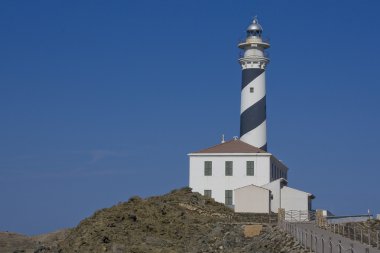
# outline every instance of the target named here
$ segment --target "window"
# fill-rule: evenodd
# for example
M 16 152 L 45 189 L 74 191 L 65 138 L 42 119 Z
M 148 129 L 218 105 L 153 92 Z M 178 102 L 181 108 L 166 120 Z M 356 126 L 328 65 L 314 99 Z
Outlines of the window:
M 212 162 L 210 161 L 205 161 L 204 166 L 204 175 L 207 176 L 211 176 L 212 174 Z
M 233 162 L 231 161 L 226 161 L 225 164 L 225 176 L 232 176 L 233 174 Z
M 207 197 L 211 198 L 212 196 L 212 190 L 204 190 L 204 196 Z
M 254 93 L 254 88 L 252 87 L 250 87 L 250 93 Z
M 274 179 L 275 178 L 274 171 L 274 164 L 272 164 L 271 169 L 271 178 Z
M 246 166 L 247 171 L 246 172 L 247 176 L 254 176 L 254 161 L 247 161 L 247 168 Z
M 231 190 L 225 190 L 225 204 L 228 205 L 232 205 L 233 201 L 233 191 Z

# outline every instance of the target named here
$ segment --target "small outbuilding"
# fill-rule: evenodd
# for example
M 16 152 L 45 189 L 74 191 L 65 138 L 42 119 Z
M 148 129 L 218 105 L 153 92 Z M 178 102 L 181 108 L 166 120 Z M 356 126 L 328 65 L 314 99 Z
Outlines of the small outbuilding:
M 270 190 L 251 184 L 253 185 L 249 185 L 242 187 L 238 188 L 234 190 L 235 200 L 235 212 L 246 213 L 269 213 L 271 210 L 271 192 Z
M 288 182 L 285 178 L 280 178 L 262 186 L 262 187 L 267 189 L 271 191 L 272 195 L 271 207 L 271 211 L 277 213 L 278 208 L 282 208 L 288 211 L 293 210 L 302 211 L 306 212 L 312 210 L 311 203 L 315 197 L 311 194 L 294 188 L 288 187 Z

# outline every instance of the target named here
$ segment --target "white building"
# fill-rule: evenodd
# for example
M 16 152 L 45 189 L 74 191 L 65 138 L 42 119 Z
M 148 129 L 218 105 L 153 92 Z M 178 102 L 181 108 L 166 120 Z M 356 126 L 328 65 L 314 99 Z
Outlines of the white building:
M 236 139 L 231 141 L 220 144 L 200 151 L 194 152 L 189 154 L 190 160 L 190 187 L 195 191 L 210 196 L 219 202 L 225 203 L 228 205 L 234 205 L 235 203 L 232 192 L 236 189 L 244 186 L 251 185 L 262 186 L 282 177 L 287 178 L 288 168 L 271 154 L 248 144 L 240 140 Z
M 287 186 L 287 180 L 288 168 L 272 154 L 250 145 L 240 140 L 236 139 L 202 150 L 195 152 L 189 154 L 190 163 L 189 180 L 189 185 L 194 191 L 213 198 L 217 201 L 225 204 L 234 207 L 237 212 L 257 212 L 261 211 L 268 212 L 277 212 L 278 208 L 285 208 L 285 210 L 299 210 L 306 211 L 311 209 L 311 200 L 315 197 L 311 194 Z M 262 199 L 264 195 L 268 197 L 267 201 L 258 202 L 258 199 Z
M 264 50 L 270 47 L 269 43 L 262 39 L 262 28 L 256 18 L 247 29 L 247 39 L 238 46 L 245 51 L 243 55 L 239 60 L 242 70 L 240 133 L 240 141 L 237 137 L 230 141 L 221 143 L 212 147 L 188 154 L 190 162 L 189 175 L 189 185 L 194 191 L 213 198 L 217 201 L 233 207 L 238 212 L 249 212 L 266 213 L 270 211 L 277 212 L 279 207 L 287 210 L 299 210 L 306 211 L 311 209 L 311 199 L 315 197 L 309 193 L 294 189 L 287 186 L 288 168 L 272 154 L 267 151 L 266 128 L 266 104 L 265 69 L 269 61 Z

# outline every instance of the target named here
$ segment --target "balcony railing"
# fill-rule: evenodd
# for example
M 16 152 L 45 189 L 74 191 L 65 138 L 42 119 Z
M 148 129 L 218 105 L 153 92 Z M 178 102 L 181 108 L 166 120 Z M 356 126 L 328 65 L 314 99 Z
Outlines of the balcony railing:
M 265 52 L 264 50 L 263 55 L 264 56 L 258 56 L 256 57 L 270 58 L 270 56 L 269 52 Z M 244 51 L 239 51 L 238 55 L 239 59 L 244 58 Z

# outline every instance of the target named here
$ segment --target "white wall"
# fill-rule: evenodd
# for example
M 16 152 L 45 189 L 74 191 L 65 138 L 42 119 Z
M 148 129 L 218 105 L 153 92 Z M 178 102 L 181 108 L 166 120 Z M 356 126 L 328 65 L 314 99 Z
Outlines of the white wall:
M 270 209 L 270 191 L 267 189 L 259 187 L 252 185 L 250 185 L 245 187 L 239 188 L 234 191 L 235 201 L 235 212 L 261 213 L 269 213 Z
M 310 194 L 296 189 L 285 186 L 281 189 L 281 205 L 285 210 L 286 211 L 294 210 L 303 211 L 308 211 L 308 203 Z
M 266 184 L 270 182 L 269 168 L 270 160 L 270 154 L 266 153 L 259 154 L 209 154 L 205 155 L 199 154 L 190 154 L 190 165 L 189 186 L 196 192 L 204 194 L 204 190 L 212 190 L 212 198 L 219 202 L 224 203 L 225 201 L 225 190 L 234 190 L 241 187 L 253 184 L 259 186 Z M 255 176 L 246 176 L 246 161 L 255 161 Z M 212 176 L 204 176 L 204 161 L 212 161 Z M 225 161 L 233 161 L 233 176 L 225 176 Z M 233 195 L 233 204 L 235 199 Z
M 281 189 L 281 181 L 284 179 L 279 179 L 267 184 L 261 187 L 271 190 L 273 198 L 271 204 L 271 211 L 277 213 L 279 208 L 284 208 L 286 212 L 292 210 L 303 211 L 307 211 L 309 207 L 309 198 L 310 194 L 284 185 Z
M 273 198 L 271 202 L 271 211 L 275 213 L 277 213 L 279 208 L 280 208 L 281 202 L 281 197 L 280 199 L 281 193 L 281 181 L 279 180 L 275 180 L 277 181 L 272 181 L 271 183 L 261 186 L 271 191 Z

